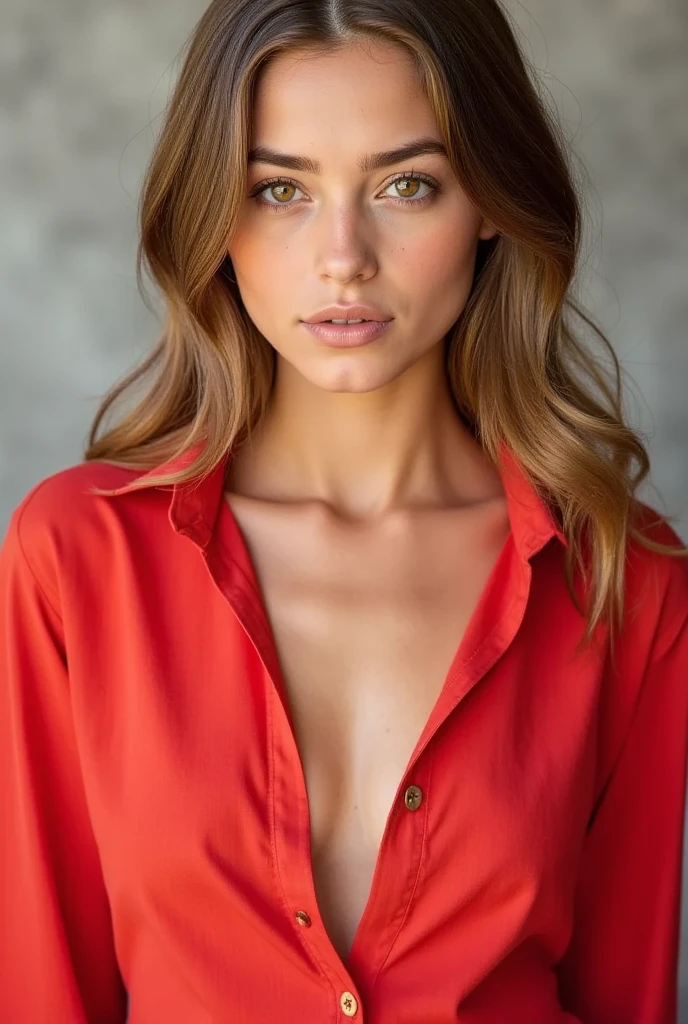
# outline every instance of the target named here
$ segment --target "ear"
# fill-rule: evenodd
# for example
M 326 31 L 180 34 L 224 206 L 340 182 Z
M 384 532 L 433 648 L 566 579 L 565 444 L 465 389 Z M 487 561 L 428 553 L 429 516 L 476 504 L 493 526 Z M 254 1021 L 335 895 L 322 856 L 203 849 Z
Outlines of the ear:
M 478 237 L 481 240 L 488 240 L 496 235 L 497 235 L 497 230 L 489 221 L 482 219 L 480 226 Z

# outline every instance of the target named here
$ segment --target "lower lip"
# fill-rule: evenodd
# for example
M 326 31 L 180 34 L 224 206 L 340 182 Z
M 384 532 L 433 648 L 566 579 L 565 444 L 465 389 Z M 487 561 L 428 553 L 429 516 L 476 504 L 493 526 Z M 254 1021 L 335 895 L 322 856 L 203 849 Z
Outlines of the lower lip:
M 303 322 L 305 327 L 322 342 L 331 347 L 344 348 L 361 346 L 370 343 L 382 334 L 392 321 L 368 321 L 363 323 L 350 325 L 342 324 L 334 324 L 325 322 L 313 323 Z

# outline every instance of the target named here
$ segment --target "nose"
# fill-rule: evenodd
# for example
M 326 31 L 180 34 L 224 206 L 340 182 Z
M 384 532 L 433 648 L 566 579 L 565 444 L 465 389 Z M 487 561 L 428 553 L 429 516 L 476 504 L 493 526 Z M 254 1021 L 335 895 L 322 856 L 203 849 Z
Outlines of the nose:
M 317 226 L 316 257 L 318 273 L 321 279 L 343 284 L 355 279 L 366 280 L 375 275 L 378 267 L 372 226 L 361 211 L 352 202 L 320 213 Z

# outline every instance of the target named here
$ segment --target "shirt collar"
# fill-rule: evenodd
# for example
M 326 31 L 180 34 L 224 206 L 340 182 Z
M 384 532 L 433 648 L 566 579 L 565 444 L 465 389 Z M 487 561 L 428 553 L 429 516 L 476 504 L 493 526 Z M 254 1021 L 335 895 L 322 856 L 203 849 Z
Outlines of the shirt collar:
M 555 537 L 566 548 L 567 540 L 548 505 L 531 482 L 511 449 L 502 442 L 500 472 L 507 499 L 508 514 L 515 545 L 522 558 L 526 561 Z M 209 542 L 223 496 L 225 475 L 229 453 L 207 474 L 181 484 L 167 485 L 172 491 L 167 517 L 175 531 L 190 538 L 203 549 Z M 148 486 L 159 486 L 164 489 L 166 485 L 147 484 L 146 481 L 156 476 L 175 473 L 187 467 L 204 446 L 202 441 L 182 454 L 136 476 L 124 485 L 109 491 L 110 495 L 115 496 Z
M 549 540 L 556 538 L 564 548 L 568 547 L 567 539 L 552 510 L 528 477 L 521 464 L 511 449 L 503 442 L 500 449 L 501 461 L 501 478 L 506 493 L 509 519 L 516 546 L 523 559 L 526 560 L 542 549 Z

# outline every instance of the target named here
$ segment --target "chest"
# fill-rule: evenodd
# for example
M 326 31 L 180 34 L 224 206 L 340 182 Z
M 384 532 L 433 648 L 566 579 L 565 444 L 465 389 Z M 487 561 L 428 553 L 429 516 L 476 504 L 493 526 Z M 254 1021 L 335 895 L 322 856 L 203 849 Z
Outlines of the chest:
M 366 899 L 388 813 L 411 754 L 440 693 L 471 616 L 508 532 L 508 520 L 503 505 L 450 511 L 394 520 L 376 528 L 334 522 L 319 513 L 277 513 L 232 497 L 231 506 L 249 551 L 275 640 L 308 794 L 314 877 L 322 909 L 333 933 L 340 932 L 340 949 L 349 945 Z

